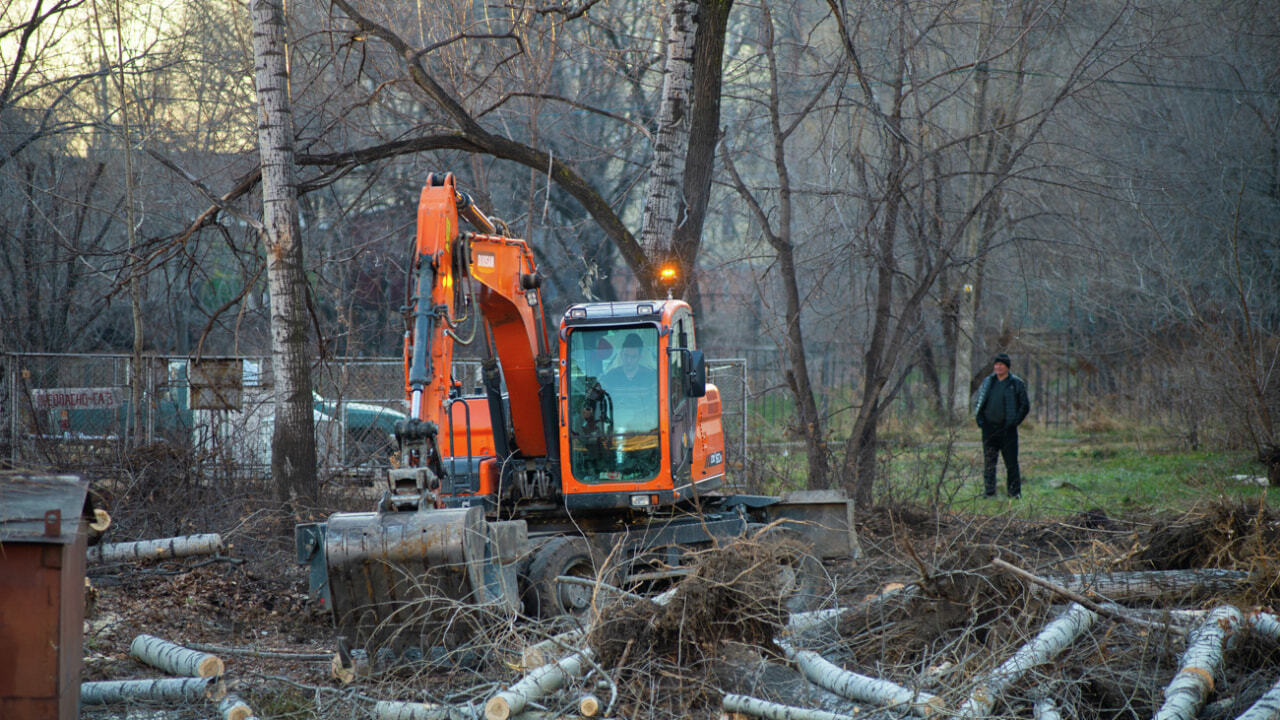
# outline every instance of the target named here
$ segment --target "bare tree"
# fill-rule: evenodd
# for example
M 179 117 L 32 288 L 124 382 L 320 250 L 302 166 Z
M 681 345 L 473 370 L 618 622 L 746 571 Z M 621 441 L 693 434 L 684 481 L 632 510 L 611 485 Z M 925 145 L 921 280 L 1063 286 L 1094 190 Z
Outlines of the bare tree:
M 259 96 L 259 134 L 263 195 L 263 240 L 267 254 L 268 282 L 271 300 L 271 327 L 275 409 L 272 443 L 272 475 L 281 501 L 287 504 L 298 501 L 314 503 L 318 496 L 310 360 L 307 354 L 309 322 L 305 310 L 308 292 L 304 267 L 301 231 L 298 219 L 294 158 L 294 132 L 289 92 L 288 53 L 283 5 L 275 0 L 251 0 L 255 78 Z
M 349 166 L 412 152 L 456 150 L 512 161 L 532 169 L 579 202 L 612 241 L 646 293 L 658 293 L 656 267 L 663 259 L 676 258 L 692 263 L 699 245 L 717 139 L 715 132 L 698 135 L 690 129 L 715 128 L 718 122 L 723 35 L 730 3 L 704 1 L 694 17 L 686 3 L 674 8 L 673 67 L 663 105 L 668 119 L 661 122 L 665 140 L 655 140 L 657 169 L 656 184 L 671 201 L 676 199 L 672 192 L 679 185 L 685 196 L 694 195 L 688 212 L 672 201 L 653 202 L 651 219 L 670 218 L 648 229 L 654 246 L 646 248 L 627 228 L 617 208 L 573 163 L 534 143 L 523 141 L 487 125 L 484 115 L 515 97 L 534 96 L 627 122 L 607 111 L 589 107 L 571 97 L 552 96 L 539 90 L 487 87 L 487 78 L 464 99 L 442 82 L 430 61 L 452 43 L 503 42 L 518 45 L 520 36 L 543 15 L 564 14 L 563 25 L 578 19 L 578 14 L 559 11 L 532 14 L 526 7 L 512 13 L 507 31 L 471 34 L 464 32 L 445 42 L 419 49 L 404 34 L 373 18 L 370 11 L 340 0 L 334 2 L 362 31 L 386 43 L 403 64 L 409 80 L 439 114 L 439 122 L 426 133 L 416 128 L 411 139 L 306 158 L 305 163 Z M 473 98 L 500 97 L 492 108 L 475 108 Z M 675 167 L 684 166 L 680 182 L 675 182 Z M 693 58 L 684 54 L 692 39 Z M 665 231 L 674 221 L 677 232 Z M 690 35 L 690 20 L 696 25 Z
M 783 288 L 784 313 L 782 335 L 787 362 L 786 381 L 796 405 L 796 431 L 804 441 L 808 468 L 808 487 L 818 489 L 829 488 L 830 451 L 827 444 L 828 420 L 819 411 L 815 390 L 810 375 L 802 319 L 805 304 L 796 254 L 795 217 L 791 171 L 788 159 L 788 141 L 809 117 L 830 86 L 842 73 L 838 70 L 829 71 L 824 82 L 812 90 L 801 107 L 786 112 L 782 106 L 778 60 L 775 48 L 774 22 L 768 2 L 761 4 L 758 38 L 768 80 L 764 111 L 772 139 L 771 151 L 777 191 L 768 204 L 776 209 L 776 221 L 770 214 L 739 172 L 733 161 L 733 152 L 724 153 L 725 164 L 734 186 L 774 254 Z M 802 231 L 802 239 L 809 237 Z
M 1059 6 L 1021 2 L 1001 36 L 1016 39 L 1001 51 L 985 46 L 978 58 L 1009 57 L 1012 80 L 996 114 L 986 115 L 975 129 L 966 82 L 978 61 L 957 61 L 955 46 L 980 47 L 966 32 L 970 3 L 900 4 L 881 12 L 865 7 L 856 12 L 833 0 L 827 18 L 788 19 L 787 27 L 803 27 L 786 63 L 773 61 L 766 48 L 760 74 L 787 91 L 765 90 L 769 109 L 758 113 L 772 140 L 772 151 L 747 173 L 736 156 L 730 173 L 773 252 L 782 290 L 782 321 L 791 390 L 803 384 L 811 331 L 822 337 L 843 336 L 857 380 L 844 418 L 820 417 L 804 397 L 795 399 L 802 426 L 838 428 L 849 433 L 838 456 L 838 476 L 862 508 L 869 505 L 878 471 L 879 426 L 916 360 L 931 309 L 947 278 L 974 263 L 963 243 L 1007 221 L 999 199 L 1002 192 L 1034 186 L 1034 170 L 1043 166 L 1041 133 L 1065 100 L 1111 67 L 1104 53 L 1115 23 L 1085 34 L 1085 48 L 1066 57 L 1047 46 L 1063 19 Z M 1031 97 L 1018 90 L 1017 72 L 1037 42 L 1043 59 L 1064 68 Z M 830 31 L 842 56 L 824 57 L 807 38 Z M 732 144 L 741 152 L 761 145 L 740 116 L 736 125 L 748 139 Z M 811 150 L 797 155 L 787 145 L 802 138 Z M 792 217 L 804 217 L 805 231 L 792 237 Z M 852 82 L 833 83 L 824 97 L 823 84 L 845 72 Z M 776 179 L 777 191 L 760 178 L 767 165 Z M 842 282 L 831 275 L 831 267 L 845 267 L 850 272 Z M 806 437 L 807 447 L 818 446 L 820 434 Z M 793 136 L 792 122 L 809 132 Z M 777 97 L 803 98 L 786 106 Z M 778 47 L 762 36 L 761 48 Z
M 143 371 L 145 342 L 141 282 L 139 276 L 140 264 L 134 261 L 138 224 L 136 198 L 136 180 L 130 115 L 132 111 L 125 79 L 125 45 L 122 14 L 119 0 L 115 0 L 108 11 L 113 35 L 110 46 L 104 32 L 102 20 L 104 12 L 94 1 L 94 26 L 99 47 L 104 56 L 112 59 L 103 65 L 115 64 L 117 71 L 111 75 L 118 99 L 117 111 L 123 160 L 125 193 L 124 202 L 126 249 L 128 256 L 128 289 L 132 326 L 132 371 L 129 378 L 130 387 L 131 431 L 128 435 L 129 444 L 140 445 L 145 432 L 143 400 L 145 380 Z
M 973 358 L 978 341 L 977 322 L 982 291 L 983 270 L 1002 209 L 1000 203 L 1004 188 L 992 183 L 991 170 L 999 166 L 1012 150 L 1020 128 L 1008 121 L 1018 116 L 1030 39 L 1025 29 L 1033 26 L 1041 9 L 1037 3 L 1015 4 L 1006 8 L 1006 15 L 998 18 L 992 0 L 982 0 L 979 4 L 978 39 L 974 62 L 970 69 L 973 85 L 966 153 L 969 166 L 963 206 L 976 209 L 975 217 L 964 226 L 957 279 L 949 286 L 945 306 L 955 308 L 954 326 L 948 322 L 946 336 L 952 339 L 949 409 L 955 416 L 967 418 L 972 387 Z M 1012 34 L 1008 44 L 996 44 L 1000 32 Z M 994 74 L 989 71 L 994 63 L 1002 71 Z M 1005 58 L 1010 58 L 1007 68 L 1003 67 Z

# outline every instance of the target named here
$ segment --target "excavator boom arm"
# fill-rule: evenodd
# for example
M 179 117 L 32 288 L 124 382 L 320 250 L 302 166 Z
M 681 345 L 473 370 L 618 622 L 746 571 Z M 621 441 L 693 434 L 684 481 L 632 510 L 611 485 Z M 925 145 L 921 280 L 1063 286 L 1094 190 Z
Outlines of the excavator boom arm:
M 488 356 L 499 359 L 508 391 L 514 444 L 525 456 L 544 456 L 552 445 L 547 438 L 548 427 L 554 428 L 554 418 L 547 417 L 543 387 L 549 358 L 546 325 L 541 310 L 540 283 L 532 252 L 525 241 L 495 234 L 499 224 L 477 209 L 468 196 L 457 191 L 453 174 L 431 175 L 420 196 L 414 263 L 417 270 L 417 290 L 412 309 L 413 323 L 405 338 L 406 389 L 411 417 L 445 427 L 447 402 L 452 388 L 451 368 L 457 336 L 453 330 L 473 313 L 479 313 Z M 465 219 L 484 234 L 460 233 L 458 220 Z

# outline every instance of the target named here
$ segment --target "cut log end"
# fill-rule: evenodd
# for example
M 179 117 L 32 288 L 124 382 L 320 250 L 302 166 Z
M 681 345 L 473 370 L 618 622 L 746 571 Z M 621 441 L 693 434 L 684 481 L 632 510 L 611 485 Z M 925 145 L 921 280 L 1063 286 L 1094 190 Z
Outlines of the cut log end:
M 340 654 L 335 654 L 332 659 L 330 664 L 331 676 L 343 684 L 349 684 L 354 680 L 356 675 L 355 671 L 354 664 L 349 665 L 344 663 Z
M 601 708 L 601 704 L 598 698 L 593 695 L 588 694 L 580 699 L 578 706 L 580 715 L 584 717 L 596 717 L 600 712 Z
M 108 512 L 97 507 L 94 511 L 94 520 L 88 524 L 89 528 L 96 533 L 100 534 L 106 531 L 109 527 L 111 523 L 111 517 Z
M 486 702 L 484 710 L 485 716 L 485 720 L 508 720 L 511 716 L 511 709 L 510 704 L 507 699 L 500 696 L 495 696 Z
M 234 695 L 228 695 L 219 704 L 219 710 L 224 720 L 247 720 L 253 716 L 253 712 L 249 706 L 241 699 Z
M 221 677 L 225 672 L 225 664 L 218 656 L 208 655 L 200 661 L 197 667 L 197 675 L 200 677 Z

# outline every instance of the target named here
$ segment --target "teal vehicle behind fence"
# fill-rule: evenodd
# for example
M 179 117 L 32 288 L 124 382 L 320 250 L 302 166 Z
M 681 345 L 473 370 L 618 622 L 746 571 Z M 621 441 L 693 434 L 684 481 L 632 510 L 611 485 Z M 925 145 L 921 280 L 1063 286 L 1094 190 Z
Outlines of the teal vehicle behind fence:
M 36 460 L 63 465 L 101 461 L 123 453 L 127 447 L 163 443 L 188 451 L 201 462 L 228 461 L 243 465 L 269 465 L 275 406 L 267 383 L 266 359 L 210 359 L 196 363 L 189 358 L 149 358 L 142 384 L 142 400 L 135 413 L 129 369 L 131 358 L 112 356 L 9 356 L 12 363 L 5 394 L 3 434 L 12 460 Z M 406 418 L 400 399 L 364 396 L 350 400 L 330 384 L 326 386 L 338 396 L 313 395 L 319 464 L 335 470 L 386 467 L 393 452 L 395 423 Z M 398 361 L 387 366 L 398 373 Z

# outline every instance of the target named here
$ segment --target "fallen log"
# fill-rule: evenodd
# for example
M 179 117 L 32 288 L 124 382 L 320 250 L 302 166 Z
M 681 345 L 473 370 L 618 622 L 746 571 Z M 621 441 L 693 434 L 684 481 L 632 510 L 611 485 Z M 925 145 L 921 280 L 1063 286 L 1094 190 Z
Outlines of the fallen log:
M 511 716 L 521 713 L 530 702 L 558 689 L 571 677 L 577 677 L 583 674 L 587 665 L 591 651 L 585 650 L 564 657 L 557 661 L 540 667 L 529 673 L 521 680 L 507 689 L 496 694 L 485 703 L 484 710 L 486 720 L 508 720 Z
M 378 701 L 374 707 L 374 720 L 446 720 L 449 716 L 450 707 L 429 703 L 386 701 Z
M 1236 720 L 1277 720 L 1280 716 L 1280 681 L 1277 681 L 1268 691 L 1239 716 Z
M 835 632 L 837 628 L 839 619 L 849 608 L 829 608 L 790 614 L 784 631 L 787 636 L 798 636 L 813 632 Z
M 112 520 L 110 515 L 106 510 L 99 508 L 93 509 L 94 520 L 88 523 L 88 527 L 91 536 L 99 536 L 110 527 Z
M 189 649 L 153 635 L 141 634 L 134 638 L 130 646 L 130 655 L 142 662 L 176 676 L 195 677 L 213 677 L 223 675 L 225 667 L 223 661 L 214 655 Z
M 1252 630 L 1270 638 L 1276 641 L 1280 641 L 1280 618 L 1272 614 L 1259 611 L 1255 611 L 1249 615 L 1248 624 Z
M 996 699 L 1031 668 L 1048 662 L 1068 646 L 1096 620 L 1097 614 L 1079 604 L 1073 604 L 1067 611 L 1047 625 L 1037 636 L 1017 650 L 1011 657 L 990 673 L 988 677 L 981 681 L 959 710 L 960 717 L 983 717 L 989 715 L 995 704 Z
M 578 704 L 579 713 L 582 717 L 593 718 L 599 715 L 603 705 L 595 695 L 589 693 L 580 698 Z
M 1100 604 L 1076 592 L 1036 575 L 996 557 L 992 559 L 991 565 L 1009 572 L 1027 581 L 1052 591 L 1081 605 L 1098 614 L 1117 620 L 1142 627 L 1148 630 L 1165 631 L 1182 635 L 1181 629 L 1173 625 L 1162 623 L 1153 623 L 1127 613 L 1114 604 Z
M 820 687 L 850 699 L 877 704 L 885 708 L 904 707 L 917 716 L 929 718 L 943 710 L 942 699 L 922 691 L 914 691 L 887 680 L 867 676 L 843 669 L 828 661 L 816 652 L 802 650 L 795 650 L 783 645 L 788 657 L 795 663 L 805 677 Z
M 85 682 L 81 684 L 80 700 L 83 705 L 105 705 L 142 702 L 159 703 L 186 703 L 208 701 L 218 702 L 226 696 L 225 686 L 218 677 L 202 678 L 166 678 L 162 679 Z
M 88 548 L 87 557 L 88 561 L 97 563 L 139 561 L 216 554 L 222 550 L 222 540 L 220 535 L 216 533 L 205 534 L 120 543 L 102 544 Z
M 254 714 L 246 702 L 238 696 L 233 694 L 229 694 L 219 702 L 218 708 L 224 720 L 249 720 Z
M 1250 572 L 1211 568 L 1190 570 L 1136 571 L 1045 576 L 1052 581 L 1074 591 L 1115 601 L 1151 600 L 1172 596 L 1200 593 L 1228 592 L 1250 582 Z
M 319 653 L 273 650 L 262 650 L 205 643 L 191 642 L 185 644 L 192 649 L 220 655 L 245 656 L 250 657 L 285 659 L 307 661 L 331 661 L 332 655 L 328 653 Z
M 576 628 L 551 637 L 524 648 L 521 653 L 520 669 L 527 670 L 538 668 L 543 666 L 564 654 L 565 650 L 580 642 L 585 633 L 584 628 Z
M 1193 720 L 1208 694 L 1213 690 L 1215 673 L 1220 669 L 1224 649 L 1233 644 L 1236 632 L 1245 620 L 1239 610 L 1231 606 L 1219 606 L 1210 612 L 1206 619 L 1191 632 L 1181 659 L 1179 671 L 1165 689 L 1165 702 L 1155 715 L 1153 720 Z
M 344 636 L 338 636 L 337 641 L 337 650 L 330 661 L 330 675 L 343 684 L 349 684 L 359 677 L 369 677 L 372 673 L 372 665 L 366 651 L 359 649 L 354 650 L 350 649 Z
M 1114 601 L 1125 600 L 1154 599 L 1199 591 L 1208 592 L 1227 592 L 1250 582 L 1250 574 L 1244 571 L 1217 569 L 1167 571 L 1129 571 L 1121 572 L 1044 575 L 1042 588 L 1060 591 L 1062 596 L 1077 602 L 1076 597 L 1068 597 L 1069 592 L 1088 599 L 1095 596 Z M 789 622 L 788 635 L 795 637 L 806 636 L 802 644 L 813 645 L 829 640 L 839 617 L 850 615 L 869 615 L 879 612 L 886 615 L 906 610 L 912 602 L 925 598 L 921 587 L 914 583 L 906 585 L 895 584 L 851 607 L 797 614 L 794 627 Z M 1116 614 L 1100 613 L 1121 620 Z
M 853 715 L 846 715 L 779 704 L 739 694 L 725 694 L 722 700 L 722 708 L 725 712 L 763 718 L 767 720 L 852 720 Z

